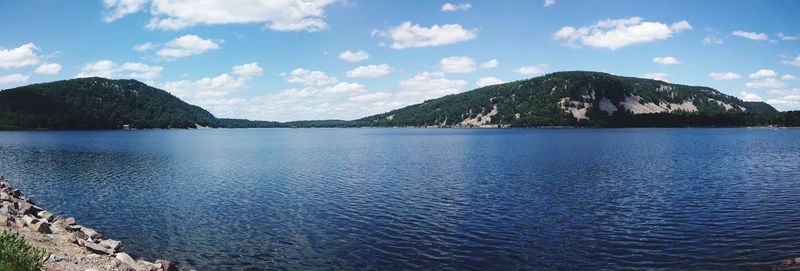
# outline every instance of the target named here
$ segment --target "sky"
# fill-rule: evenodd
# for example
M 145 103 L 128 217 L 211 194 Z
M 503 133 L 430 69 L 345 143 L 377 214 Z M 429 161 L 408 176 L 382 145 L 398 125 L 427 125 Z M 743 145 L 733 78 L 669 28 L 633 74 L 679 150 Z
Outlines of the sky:
M 610 0 L 575 1 L 567 0 L 444 1 L 328 0 L 109 0 L 91 1 L 4 0 L 0 2 L 0 89 L 81 77 L 132 78 L 168 91 L 187 102 L 207 108 L 214 116 L 279 121 L 318 119 L 354 119 L 482 86 L 526 79 L 557 71 L 584 70 L 658 79 L 681 84 L 708 86 L 748 101 L 764 101 L 781 110 L 800 110 L 800 0 L 749 1 L 638 1 Z

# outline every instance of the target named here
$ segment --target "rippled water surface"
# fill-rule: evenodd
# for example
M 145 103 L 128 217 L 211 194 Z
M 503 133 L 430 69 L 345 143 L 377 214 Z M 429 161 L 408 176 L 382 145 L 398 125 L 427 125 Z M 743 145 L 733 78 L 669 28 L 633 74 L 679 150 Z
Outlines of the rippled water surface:
M 256 129 L 246 130 L 108 131 L 74 132 L 0 132 L 0 171 L 41 206 L 97 229 L 106 236 L 124 241 L 127 253 L 148 258 L 167 258 L 202 270 L 459 270 L 646 269 L 760 269 L 784 258 L 800 256 L 800 129 L 514 129 L 492 130 L 464 129 Z

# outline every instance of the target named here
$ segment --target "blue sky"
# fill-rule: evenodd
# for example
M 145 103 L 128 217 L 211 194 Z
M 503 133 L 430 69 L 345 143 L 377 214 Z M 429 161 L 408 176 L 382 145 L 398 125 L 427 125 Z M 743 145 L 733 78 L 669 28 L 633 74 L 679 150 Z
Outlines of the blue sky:
M 524 79 L 551 72 L 569 70 L 594 70 L 629 76 L 658 78 L 675 83 L 709 86 L 746 100 L 763 100 L 782 110 L 800 110 L 800 1 L 569 1 L 565 0 L 485 1 L 230 0 L 122 0 L 80 1 L 7 0 L 0 3 L 0 90 L 33 83 L 89 76 L 136 79 L 169 91 L 188 102 L 207 108 L 217 116 L 283 121 L 305 119 L 352 119 L 484 85 Z

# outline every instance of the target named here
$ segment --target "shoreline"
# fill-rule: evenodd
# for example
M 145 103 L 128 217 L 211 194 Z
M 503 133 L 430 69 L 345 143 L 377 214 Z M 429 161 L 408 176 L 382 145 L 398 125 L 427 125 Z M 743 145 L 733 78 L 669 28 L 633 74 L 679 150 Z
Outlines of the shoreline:
M 47 250 L 43 271 L 186 271 L 170 261 L 158 259 L 152 262 L 141 259 L 135 260 L 128 254 L 120 250 L 123 246 L 122 242 L 111 239 L 103 239 L 101 234 L 91 228 L 77 224 L 74 218 L 65 218 L 56 215 L 35 205 L 32 200 L 13 187 L 4 177 L 0 175 L 0 230 L 9 230 L 22 236 L 30 245 Z

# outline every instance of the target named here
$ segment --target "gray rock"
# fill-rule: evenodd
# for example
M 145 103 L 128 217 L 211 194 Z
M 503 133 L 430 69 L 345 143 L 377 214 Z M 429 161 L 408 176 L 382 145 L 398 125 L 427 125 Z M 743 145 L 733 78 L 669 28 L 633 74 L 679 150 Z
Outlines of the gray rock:
M 96 254 L 110 255 L 114 253 L 114 252 L 100 245 L 90 241 L 80 239 L 79 241 L 78 239 L 78 244 L 84 247 L 87 251 L 92 252 Z
M 45 221 L 41 220 L 40 220 L 29 226 L 32 228 L 32 229 L 40 233 L 48 234 L 52 233 L 52 232 L 50 228 L 50 224 Z
M 159 262 L 158 264 L 142 260 L 138 260 L 137 262 L 138 266 L 142 269 L 138 269 L 136 270 L 143 271 L 154 271 L 161 270 L 162 266 Z
M 156 260 L 155 263 L 160 263 L 162 266 L 162 270 L 167 271 L 179 271 L 179 270 L 176 264 L 171 263 L 170 261 L 164 260 L 158 259 L 160 260 Z
M 75 225 L 76 223 L 75 219 L 72 217 L 70 217 L 65 219 L 65 223 L 68 225 Z
M 41 211 L 37 213 L 37 216 L 49 222 L 53 220 L 53 214 L 47 211 Z
M 122 246 L 122 242 L 116 240 L 110 239 L 106 239 L 99 242 L 100 245 L 112 250 L 112 251 L 116 251 L 117 250 Z
M 10 195 L 4 192 L 0 192 L 0 201 L 11 201 L 11 199 Z
M 96 240 L 102 237 L 102 235 L 94 230 L 90 228 L 85 227 L 81 227 L 80 230 L 82 232 L 87 235 L 87 236 L 93 240 Z
M 30 227 L 34 224 L 39 221 L 38 219 L 32 216 L 28 215 L 23 215 L 22 218 L 23 222 L 29 227 Z
M 128 265 L 133 268 L 136 268 L 138 265 L 135 260 L 126 253 L 122 252 L 115 254 L 115 258 Z
M 16 202 L 16 208 L 20 213 L 25 214 L 36 214 L 43 210 L 38 207 L 29 203 L 25 202 Z
M 67 232 L 66 225 L 63 219 L 56 219 L 51 225 L 51 229 L 53 232 L 54 233 L 63 233 Z
M 9 226 L 14 222 L 13 218 L 10 217 L 2 214 L 0 214 L 0 227 L 4 227 Z

